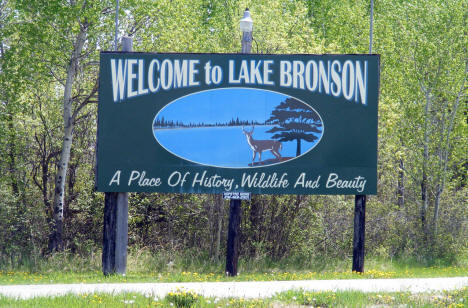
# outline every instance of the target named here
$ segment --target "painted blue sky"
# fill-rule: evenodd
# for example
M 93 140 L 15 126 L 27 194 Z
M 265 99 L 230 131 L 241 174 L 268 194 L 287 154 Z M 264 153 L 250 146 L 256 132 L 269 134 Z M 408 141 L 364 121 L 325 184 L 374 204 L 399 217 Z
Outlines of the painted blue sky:
M 207 124 L 226 123 L 233 119 L 238 118 L 243 121 L 257 121 L 261 123 L 270 117 L 272 110 L 280 103 L 285 100 L 288 96 L 278 93 L 257 89 L 235 88 L 228 88 L 224 89 L 218 89 L 194 93 L 176 100 L 162 109 L 157 118 L 164 117 L 165 120 L 179 121 L 185 123 L 202 123 Z

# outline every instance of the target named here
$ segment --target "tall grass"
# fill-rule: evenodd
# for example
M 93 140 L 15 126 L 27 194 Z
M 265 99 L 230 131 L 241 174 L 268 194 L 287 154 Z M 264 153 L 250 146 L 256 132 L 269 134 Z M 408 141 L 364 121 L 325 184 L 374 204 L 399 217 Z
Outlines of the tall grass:
M 166 251 L 153 252 L 147 249 L 134 249 L 129 251 L 127 259 L 127 272 L 177 272 L 224 273 L 225 259 L 214 260 L 205 253 L 197 251 L 186 251 L 186 253 Z M 64 272 L 88 272 L 101 271 L 101 251 L 96 251 L 83 256 L 65 251 L 32 260 L 27 258 L 0 260 L 0 271 L 23 271 L 33 273 L 43 273 L 59 271 Z M 351 258 L 335 259 L 312 258 L 306 259 L 299 257 L 286 258 L 276 261 L 266 256 L 259 258 L 239 258 L 239 271 L 249 273 L 273 272 L 278 271 L 310 271 L 319 272 L 336 271 L 345 272 L 351 270 Z M 468 268 L 468 256 L 458 258 L 456 264 L 443 259 L 435 260 L 429 263 L 413 257 L 393 259 L 378 257 L 367 257 L 365 261 L 365 269 L 375 269 L 400 272 L 411 269 L 415 271 L 433 268 Z
M 10 263 L 2 263 L 0 269 L 0 284 L 57 283 L 123 282 L 177 282 L 200 281 L 230 281 L 330 279 L 381 278 L 416 277 L 439 277 L 468 276 L 468 268 L 464 262 L 458 266 L 448 265 L 443 262 L 436 266 L 429 266 L 414 259 L 403 259 L 367 258 L 365 264 L 365 272 L 362 276 L 351 272 L 351 259 L 315 259 L 307 260 L 291 258 L 278 261 L 273 261 L 266 257 L 262 258 L 248 259 L 241 258 L 239 264 L 239 276 L 232 278 L 226 277 L 224 273 L 225 265 L 224 260 L 212 260 L 207 255 L 198 253 L 196 251 L 183 254 L 177 252 L 161 251 L 156 253 L 143 249 L 130 251 L 128 257 L 127 272 L 125 276 L 115 276 L 107 277 L 103 276 L 101 268 L 101 253 L 97 252 L 86 256 L 81 256 L 67 252 L 56 253 L 46 258 L 39 258 L 36 262 Z

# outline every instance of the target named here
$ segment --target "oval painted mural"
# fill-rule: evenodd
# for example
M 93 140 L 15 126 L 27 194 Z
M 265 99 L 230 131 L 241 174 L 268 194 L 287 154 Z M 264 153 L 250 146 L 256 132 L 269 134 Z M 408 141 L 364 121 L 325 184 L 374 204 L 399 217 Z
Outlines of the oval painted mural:
M 183 159 L 200 164 L 217 167 L 237 168 L 262 167 L 285 162 L 303 155 L 314 148 L 321 140 L 324 130 L 324 125 L 321 117 L 313 108 L 298 99 L 277 92 L 248 88 L 224 88 L 194 93 L 177 99 L 167 105 L 156 115 L 152 124 L 153 134 L 160 145 L 173 154 Z

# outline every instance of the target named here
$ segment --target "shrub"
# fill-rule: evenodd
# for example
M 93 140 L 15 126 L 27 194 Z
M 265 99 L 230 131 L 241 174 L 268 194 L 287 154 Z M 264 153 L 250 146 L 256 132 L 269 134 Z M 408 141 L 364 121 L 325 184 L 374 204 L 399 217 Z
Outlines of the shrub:
M 191 307 L 198 301 L 199 297 L 197 294 L 191 291 L 187 291 L 182 289 L 177 289 L 177 291 L 175 292 L 170 292 L 165 298 L 168 302 L 172 303 L 176 307 Z

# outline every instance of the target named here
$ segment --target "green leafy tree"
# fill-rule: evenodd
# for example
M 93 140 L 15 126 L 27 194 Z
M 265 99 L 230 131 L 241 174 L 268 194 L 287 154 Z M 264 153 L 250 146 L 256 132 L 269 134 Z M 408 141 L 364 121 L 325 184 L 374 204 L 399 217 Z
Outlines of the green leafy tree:
M 53 218 L 50 224 L 49 249 L 51 251 L 63 249 L 63 231 L 67 176 L 70 160 L 73 155 L 72 148 L 75 127 L 85 112 L 90 112 L 89 103 L 96 102 L 97 90 L 97 53 L 98 46 L 105 47 L 106 43 L 104 31 L 106 27 L 111 25 L 112 17 L 108 8 L 111 4 L 107 1 L 97 2 L 83 0 L 66 2 L 58 1 L 40 1 L 34 2 L 17 0 L 14 5 L 18 15 L 17 19 L 25 23 L 17 29 L 22 38 L 20 46 L 32 54 L 34 61 L 33 66 L 38 73 L 34 78 L 37 83 L 53 83 L 55 91 L 43 92 L 46 97 L 50 96 L 54 100 L 58 98 L 62 101 L 62 127 L 56 134 L 62 136 L 59 154 L 56 163 L 54 194 L 52 205 Z
M 303 103 L 293 98 L 287 98 L 285 101 L 280 103 L 273 111 L 266 123 L 276 125 L 272 129 L 268 130 L 269 133 L 276 133 L 271 137 L 282 142 L 284 142 L 296 140 L 297 144 L 296 151 L 296 156 L 301 155 L 301 141 L 313 142 L 318 139 L 317 134 L 322 133 L 322 123 L 318 114 L 309 108 Z
M 410 157 L 407 169 L 416 180 L 415 184 L 420 190 L 420 206 L 419 217 L 424 236 L 437 236 L 442 194 L 446 188 L 446 180 L 459 172 L 450 166 L 461 166 L 466 160 L 466 138 L 467 126 L 461 105 L 466 99 L 466 80 L 468 64 L 466 57 L 466 48 L 468 41 L 466 35 L 466 6 L 457 1 L 422 1 L 415 4 L 403 2 L 387 7 L 395 13 L 390 15 L 395 32 L 399 38 L 395 43 L 395 54 L 391 56 L 396 62 L 394 68 L 399 84 L 388 92 L 399 98 L 402 115 L 400 122 L 402 139 L 410 149 L 407 153 Z M 428 214 L 432 210 L 432 220 Z

